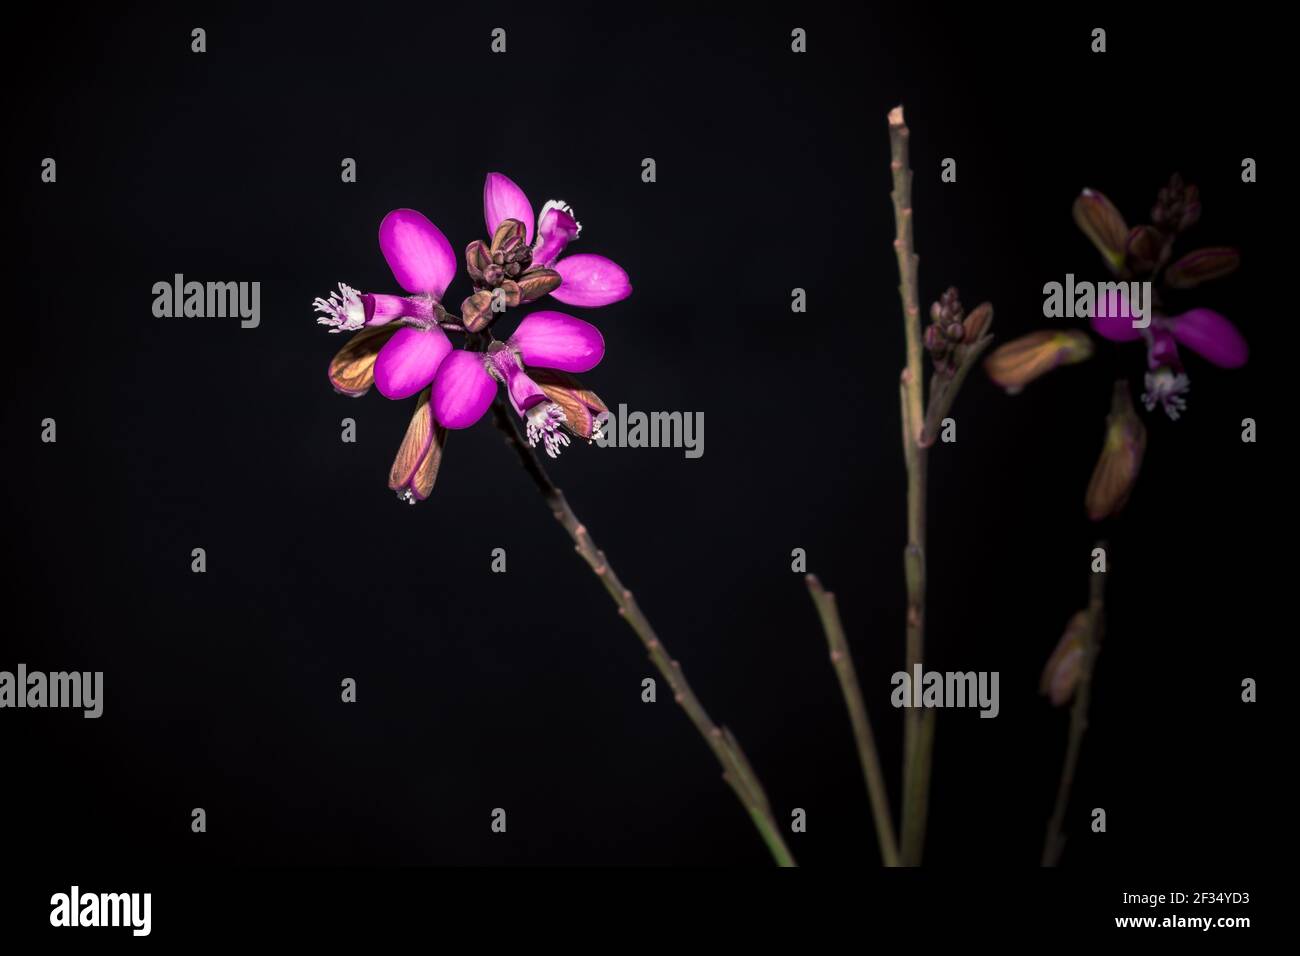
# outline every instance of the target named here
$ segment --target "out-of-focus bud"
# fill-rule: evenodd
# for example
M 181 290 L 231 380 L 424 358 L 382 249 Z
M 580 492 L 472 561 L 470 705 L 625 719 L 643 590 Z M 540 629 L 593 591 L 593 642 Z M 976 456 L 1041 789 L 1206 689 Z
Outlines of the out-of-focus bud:
M 924 344 L 932 359 L 936 372 L 943 375 L 953 375 L 957 367 L 957 348 L 965 338 L 963 320 L 965 316 L 957 288 L 950 287 L 930 309 L 931 324 L 924 330 Z
M 1175 234 L 1185 231 L 1198 221 L 1201 213 L 1201 206 L 1198 187 L 1191 184 L 1185 184 L 1181 176 L 1175 172 L 1168 184 L 1160 189 L 1156 202 L 1152 209 L 1152 222 L 1157 228 L 1166 233 Z
M 485 329 L 490 325 L 493 318 L 492 308 L 493 292 L 489 290 L 480 290 L 465 299 L 462 304 L 461 324 L 469 332 L 479 332 Z
M 331 361 L 327 371 L 331 384 L 336 391 L 350 397 L 361 397 L 372 387 L 374 382 L 374 367 L 379 350 L 402 327 L 400 323 L 392 323 L 384 326 L 363 330 L 353 334 Z
M 1072 210 L 1074 221 L 1101 253 L 1111 271 L 1119 275 L 1124 267 L 1129 230 L 1122 216 L 1109 199 L 1102 194 L 1090 189 L 1084 189 L 1074 202 Z
M 993 314 L 993 308 L 990 303 L 985 302 L 980 304 L 965 317 L 963 341 L 968 344 L 976 343 L 983 335 L 987 333 L 991 325 Z
M 937 303 L 939 314 L 935 321 L 943 326 L 956 322 L 960 322 L 964 316 L 964 311 L 960 300 L 958 288 L 949 287 L 943 294 Z M 932 306 L 932 318 L 935 310 Z
M 1093 350 L 1091 339 L 1084 332 L 1076 330 L 1043 330 L 1022 336 L 996 349 L 984 362 L 985 371 L 995 383 L 1014 395 L 1034 380 L 1059 366 L 1079 363 L 1089 358 Z
M 1198 187 L 1194 185 L 1190 185 L 1186 188 L 1184 208 L 1178 223 L 1178 228 L 1180 232 L 1186 231 L 1198 221 L 1201 215 L 1201 206 Z
M 1164 245 L 1164 238 L 1158 230 L 1149 225 L 1141 225 L 1133 228 L 1127 237 L 1125 260 L 1128 269 L 1134 275 L 1141 276 L 1151 273 L 1159 261 Z
M 1182 257 L 1170 265 L 1165 272 L 1165 281 L 1172 287 L 1178 289 L 1189 289 L 1208 281 L 1229 275 L 1237 269 L 1240 263 L 1240 254 L 1236 249 L 1228 247 L 1214 247 L 1194 251 Z
M 1086 509 L 1091 520 L 1099 521 L 1119 513 L 1127 502 L 1138 477 L 1145 451 L 1147 434 L 1145 426 L 1133 407 L 1127 381 L 1117 381 L 1114 386 L 1111 411 L 1107 418 L 1106 433 L 1102 450 L 1091 477 L 1085 497 Z
M 925 348 L 931 353 L 935 353 L 946 347 L 945 337 L 942 332 L 941 326 L 937 324 L 932 324 L 926 327 L 923 340 Z
M 1079 681 L 1091 625 L 1091 615 L 1086 609 L 1075 613 L 1067 624 L 1065 631 L 1052 653 L 1044 669 L 1040 682 L 1040 693 L 1047 695 L 1054 706 L 1061 706 L 1071 699 Z
M 565 416 L 564 427 L 576 436 L 586 439 L 598 437 L 599 428 L 598 415 L 609 410 L 607 406 L 595 393 L 585 388 L 579 380 L 568 374 L 555 369 L 530 369 L 529 374 L 551 401 L 559 405 Z
M 390 471 L 389 486 L 402 499 L 412 504 L 428 499 L 436 480 L 446 439 L 446 429 L 434 420 L 430 404 L 431 389 L 425 389 L 421 394 L 406 433 Z

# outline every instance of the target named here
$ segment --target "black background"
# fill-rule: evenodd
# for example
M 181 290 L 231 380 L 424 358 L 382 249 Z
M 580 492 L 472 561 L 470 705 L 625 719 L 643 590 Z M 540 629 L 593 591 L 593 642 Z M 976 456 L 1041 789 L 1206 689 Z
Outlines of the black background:
M 577 251 L 607 254 L 630 272 L 634 295 L 604 310 L 568 308 L 603 329 L 607 358 L 584 379 L 612 405 L 705 413 L 705 453 L 572 447 L 551 470 L 712 712 L 741 739 L 781 819 L 804 807 L 809 831 L 788 839 L 801 864 L 878 863 L 852 737 L 815 613 L 789 555 L 798 546 L 841 603 L 897 808 L 901 715 L 888 706 L 889 675 L 902 666 L 904 521 L 896 378 L 903 361 L 885 113 L 907 104 L 923 301 L 956 284 L 968 306 L 992 300 L 999 342 L 1040 327 L 1044 281 L 1103 277 L 1099 257 L 1069 219 L 1080 187 L 1104 190 L 1135 223 L 1175 169 L 1200 186 L 1205 210 L 1194 240 L 1242 248 L 1241 272 L 1195 299 L 1237 320 L 1254 348 L 1246 370 L 1226 373 L 1188 355 L 1194 389 L 1183 421 L 1150 416 L 1147 467 L 1111 543 L 1110 620 L 1074 799 L 1066 867 L 1253 866 L 1268 832 L 1270 655 L 1280 630 L 1268 602 L 1278 575 L 1276 479 L 1260 457 L 1282 428 L 1266 393 L 1282 326 L 1264 263 L 1282 177 L 1265 156 L 1267 27 L 1131 11 L 1019 15 L 821 6 L 715 15 L 698 9 L 364 4 L 306 9 L 40 10 L 9 42 L 11 233 L 19 237 L 6 299 L 7 384 L 3 420 L 6 623 L 0 669 L 105 671 L 105 716 L 29 710 L 0 713 L 6 850 L 18 857 L 87 864 L 767 864 L 769 856 L 688 721 L 669 701 L 640 702 L 645 654 L 488 422 L 452 436 L 434 497 L 411 509 L 384 486 L 412 404 L 334 395 L 323 372 L 340 339 L 315 325 L 310 302 L 341 280 L 368 291 L 397 291 L 374 238 L 380 217 L 399 205 L 423 210 L 459 248 L 481 235 L 484 173 L 507 172 L 534 200 L 567 199 L 585 226 Z M 1085 602 L 1093 528 L 1081 510 L 1116 367 L 1137 380 L 1145 357 L 1133 346 L 1052 375 L 1011 399 L 974 374 L 957 405 L 958 441 L 932 453 L 929 667 L 1001 672 L 1001 716 L 947 710 L 938 720 L 927 862 L 983 870 L 1036 867 L 1064 750 L 1067 716 L 1036 695 L 1039 672 L 1070 614 Z M 237 319 L 154 318 L 152 285 L 179 272 L 196 281 L 261 281 L 261 328 L 242 330 Z M 1263 703 L 1240 703 L 1245 676 L 1261 680 Z M 1107 808 L 1109 832 L 1086 831 L 1091 807 Z M 1240 442 L 1242 418 L 1259 420 L 1261 445 Z M 1109 51 L 1089 53 L 1091 27 L 1107 27 Z M 1260 183 L 1241 183 L 1242 157 L 1259 159 Z M 488 52 L 494 26 L 508 29 L 508 54 Z M 792 27 L 808 29 L 808 53 L 790 53 Z M 489 832 L 492 808 L 507 808 L 508 834 Z M 790 313 L 791 288 L 807 289 L 808 314 Z M 958 183 L 940 183 L 940 160 L 957 158 Z M 359 182 L 340 183 L 341 158 L 357 159 Z M 358 680 L 358 703 L 339 702 L 342 678 Z M 43 157 L 57 158 L 57 184 L 39 182 Z M 340 442 L 341 418 L 357 419 L 359 442 Z M 190 53 L 192 27 L 206 28 L 208 53 Z M 191 808 L 207 809 L 208 833 L 190 832 Z M 207 574 L 190 573 L 192 548 L 207 549 Z M 40 443 L 44 417 L 57 419 L 58 444 Z M 507 549 L 508 573 L 489 572 L 494 547 Z M 641 182 L 642 158 L 657 160 L 658 182 Z M 448 301 L 467 294 L 463 264 Z

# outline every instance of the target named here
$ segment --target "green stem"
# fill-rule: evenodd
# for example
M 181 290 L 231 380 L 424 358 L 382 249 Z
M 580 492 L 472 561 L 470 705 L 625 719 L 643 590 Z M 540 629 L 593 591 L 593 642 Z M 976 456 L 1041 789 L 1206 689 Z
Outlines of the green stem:
M 869 719 L 833 593 L 826 591 L 814 574 L 808 574 L 805 579 L 822 624 L 830 650 L 830 658 L 835 670 L 847 705 L 868 792 L 883 863 L 891 867 L 899 865 L 897 841 L 890 813 L 888 794 Z
M 892 197 L 896 224 L 894 246 L 898 262 L 906 347 L 906 366 L 900 378 L 900 393 L 904 454 L 907 477 L 907 543 L 903 554 L 907 589 L 906 634 L 906 667 L 909 674 L 923 660 L 924 642 L 926 502 L 926 446 L 923 442 L 925 419 L 923 400 L 922 339 L 918 274 L 919 259 L 914 250 L 911 193 L 912 174 L 908 162 L 909 131 L 905 123 L 902 106 L 892 109 L 888 117 L 891 146 Z M 925 796 L 918 787 L 922 780 L 928 781 L 929 752 L 918 709 L 908 708 L 904 718 L 904 790 L 901 855 L 902 865 L 919 865 L 924 828 Z
M 683 709 L 722 767 L 724 780 L 729 784 L 747 811 L 778 865 L 795 866 L 795 861 L 784 841 L 761 783 L 732 733 L 713 722 L 692 690 L 678 662 L 671 657 L 640 608 L 632 592 L 624 586 L 582 522 L 576 516 L 562 492 L 551 480 L 531 448 L 523 441 L 502 399 L 498 398 L 494 406 L 495 421 L 517 453 L 525 470 L 535 483 L 556 519 L 574 541 L 575 549 L 589 565 L 616 604 L 619 613 L 641 640 L 655 666 L 673 691 L 675 700 Z

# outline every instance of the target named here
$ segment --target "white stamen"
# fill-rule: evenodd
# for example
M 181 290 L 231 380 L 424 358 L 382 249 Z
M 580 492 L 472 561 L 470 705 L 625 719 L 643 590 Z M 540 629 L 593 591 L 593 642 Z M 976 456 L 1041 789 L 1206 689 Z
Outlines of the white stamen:
M 535 253 L 543 241 L 540 232 L 541 223 L 547 211 L 553 208 L 557 209 L 574 219 L 576 230 L 574 238 L 579 238 L 582 230 L 582 224 L 578 222 L 571 206 L 563 201 L 564 200 L 547 200 L 537 218 L 537 234 L 532 249 Z
M 542 402 L 529 409 L 526 413 L 526 434 L 530 447 L 535 447 L 540 439 L 549 458 L 556 458 L 562 449 L 570 444 L 569 438 L 561 426 L 567 421 L 559 405 L 553 402 Z
M 329 299 L 316 298 L 313 304 L 315 309 L 323 315 L 316 320 L 321 324 L 329 326 L 332 333 L 354 331 L 364 326 L 365 320 L 365 310 L 358 291 L 343 283 L 339 283 L 339 291 L 331 293 Z
M 1170 368 L 1162 368 L 1146 374 L 1145 379 L 1146 390 L 1142 397 L 1144 407 L 1150 412 L 1159 404 L 1171 420 L 1177 420 L 1186 407 L 1186 401 L 1182 396 L 1190 390 L 1190 382 L 1188 376 L 1183 373 L 1174 374 Z

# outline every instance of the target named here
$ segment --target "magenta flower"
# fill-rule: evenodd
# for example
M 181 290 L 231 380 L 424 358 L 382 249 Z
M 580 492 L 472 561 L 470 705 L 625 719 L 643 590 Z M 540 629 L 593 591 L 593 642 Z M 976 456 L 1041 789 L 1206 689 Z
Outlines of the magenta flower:
M 446 316 L 440 302 L 456 271 L 456 256 L 448 239 L 422 214 L 412 209 L 398 209 L 386 214 L 379 227 L 380 248 L 399 285 L 412 295 L 362 294 L 342 283 L 328 300 L 317 298 L 313 305 L 321 314 L 318 323 L 331 326 L 330 332 L 350 331 L 398 322 L 402 325 L 379 350 L 373 366 L 374 385 L 390 400 L 412 396 L 431 383 L 438 368 L 453 346 L 438 324 Z
M 587 307 L 605 306 L 626 298 L 632 291 L 627 273 L 609 258 L 593 254 L 580 254 L 561 257 L 569 243 L 580 235 L 581 226 L 574 217 L 572 208 L 561 200 L 548 201 L 535 221 L 531 203 L 522 189 L 508 177 L 500 173 L 489 173 L 486 178 L 483 196 L 484 217 L 489 236 L 494 236 L 503 222 L 512 219 L 524 224 L 524 242 L 530 244 L 531 267 L 554 270 L 561 278 L 561 285 L 549 293 L 557 300 L 568 305 Z M 476 284 L 482 284 L 479 276 L 475 276 Z
M 443 361 L 432 383 L 432 405 L 437 423 L 448 429 L 461 429 L 471 426 L 483 416 L 495 397 L 498 383 L 502 383 L 513 408 L 524 420 L 528 442 L 534 446 L 541 441 L 548 456 L 554 458 L 570 442 L 565 430 L 582 435 L 580 423 L 569 422 L 561 405 L 526 371 L 530 368 L 570 373 L 585 372 L 595 367 L 604 356 L 604 341 L 599 330 L 587 322 L 557 311 L 542 311 L 529 314 L 505 342 L 492 341 L 486 352 L 454 351 Z M 582 437 L 596 437 L 590 431 Z
M 1230 369 L 1240 368 L 1247 362 L 1249 351 L 1245 338 L 1227 318 L 1209 309 L 1198 308 L 1170 317 L 1153 315 L 1148 328 L 1135 328 L 1127 303 L 1121 294 L 1114 302 L 1105 297 L 1098 303 L 1091 320 L 1092 329 L 1103 338 L 1118 342 L 1146 341 L 1148 368 L 1142 402 L 1149 412 L 1159 405 L 1173 421 L 1186 409 L 1185 395 L 1191 386 L 1177 347 L 1181 344 L 1218 367 Z

